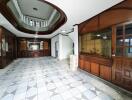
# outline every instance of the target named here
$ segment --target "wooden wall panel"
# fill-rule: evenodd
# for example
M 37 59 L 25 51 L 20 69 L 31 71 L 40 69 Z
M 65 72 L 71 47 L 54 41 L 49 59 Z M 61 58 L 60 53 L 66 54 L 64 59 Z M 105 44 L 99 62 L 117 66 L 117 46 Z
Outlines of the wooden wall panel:
M 111 81 L 111 76 L 112 70 L 111 72 L 111 67 L 102 65 L 100 65 L 100 77 L 106 80 Z
M 84 69 L 84 61 L 81 59 L 79 59 L 79 65 L 80 69 L 84 70 L 82 69 Z
M 132 10 L 126 9 L 114 9 L 116 10 L 111 10 L 103 13 L 103 14 L 100 15 L 100 27 L 99 25 L 100 29 L 101 29 L 111 26 L 117 24 L 130 20 L 132 20 Z
M 24 38 L 20 37 L 22 38 L 17 38 L 18 42 L 17 40 L 18 44 L 18 56 L 19 58 L 28 57 L 40 57 L 47 56 L 51 56 L 51 42 L 50 41 L 52 40 L 48 39 L 36 39 L 36 40 L 32 38 Z M 28 42 L 35 42 L 33 41 L 38 42 L 42 41 L 44 42 L 40 45 L 44 48 L 41 50 L 36 50 L 34 51 L 28 50 L 28 45 L 27 47 Z
M 97 76 L 99 76 L 99 64 L 95 63 L 91 63 L 91 73 Z
M 14 35 L 3 27 L 1 25 L 0 28 L 1 32 L 0 30 L 1 37 L 0 42 L 1 47 L 0 45 L 1 51 L 0 49 L 1 54 L 0 59 L 1 64 L 0 68 L 3 68 L 12 62 L 16 57 L 13 55 L 16 55 L 15 48 L 16 50 L 15 39 L 16 41 L 16 36 Z
M 121 86 L 122 87 L 126 88 L 128 90 L 132 91 L 132 58 L 127 58 L 119 57 L 115 57 L 114 59 L 114 63 L 112 69 L 112 82 Z
M 84 22 L 83 23 L 79 25 L 79 33 L 81 34 L 89 32 L 97 31 L 98 29 L 98 16 L 96 16 L 91 19 L 91 20 Z
M 132 91 L 132 58 L 126 58 L 124 59 L 123 60 L 123 65 L 122 70 L 123 74 L 122 72 L 123 80 L 123 85 L 126 85 L 124 86 Z
M 103 12 L 90 19 L 79 24 L 79 33 L 80 35 L 83 34 L 97 31 L 111 26 L 117 24 L 130 20 L 132 20 L 132 0 L 125 0 L 125 1 Z
M 116 58 L 118 57 L 114 58 L 113 59 L 114 63 L 113 61 L 112 74 L 112 79 L 113 81 L 119 83 L 117 82 L 121 83 L 120 82 L 122 83 L 121 76 L 122 78 L 122 65 L 123 59 L 119 58 L 121 57 Z
M 85 60 L 84 63 L 84 70 L 88 72 L 90 72 L 91 68 L 91 63 L 87 60 Z

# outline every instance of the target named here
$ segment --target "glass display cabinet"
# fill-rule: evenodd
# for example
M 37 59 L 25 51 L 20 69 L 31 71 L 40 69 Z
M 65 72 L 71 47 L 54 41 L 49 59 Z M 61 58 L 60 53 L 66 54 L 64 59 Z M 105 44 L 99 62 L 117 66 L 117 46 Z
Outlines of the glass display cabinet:
M 85 34 L 81 36 L 81 44 L 80 42 L 81 48 L 81 52 L 86 53 L 93 55 L 101 56 L 107 58 L 111 58 L 111 29 L 109 28 L 98 32 L 90 33 Z
M 110 28 L 106 28 L 108 29 L 104 29 L 100 31 L 90 33 L 86 33 L 82 35 L 80 35 L 79 40 L 80 53 L 79 58 L 79 64 L 80 68 L 88 72 L 90 72 L 90 73 L 100 77 L 106 80 L 111 81 L 111 69 L 112 65 L 111 54 L 111 50 L 112 34 L 112 29 Z

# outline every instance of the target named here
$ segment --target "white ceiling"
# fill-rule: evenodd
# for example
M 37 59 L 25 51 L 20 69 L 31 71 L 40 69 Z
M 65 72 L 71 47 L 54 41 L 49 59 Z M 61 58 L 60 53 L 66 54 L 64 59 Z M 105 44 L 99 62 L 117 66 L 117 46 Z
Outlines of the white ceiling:
M 48 20 L 50 17 L 54 9 L 54 8 L 46 3 L 41 2 L 37 0 L 18 0 L 18 3 L 20 7 L 22 13 L 25 15 L 31 16 L 39 18 Z M 38 10 L 37 11 L 33 10 L 33 8 L 37 8 Z
M 120 2 L 124 0 L 45 0 L 57 6 L 64 11 L 67 17 L 67 21 L 64 25 L 54 32 L 52 34 L 48 35 L 42 35 L 38 37 L 43 38 L 50 38 L 56 34 L 61 32 L 63 30 L 68 30 L 74 27 L 73 26 L 73 25 L 78 24 L 92 17 L 109 8 L 113 6 L 114 5 L 118 4 Z M 4 27 L 8 29 L 18 36 L 23 37 L 34 37 L 34 35 L 21 32 L 15 29 L 1 14 L 0 16 L 0 24 L 4 26 Z

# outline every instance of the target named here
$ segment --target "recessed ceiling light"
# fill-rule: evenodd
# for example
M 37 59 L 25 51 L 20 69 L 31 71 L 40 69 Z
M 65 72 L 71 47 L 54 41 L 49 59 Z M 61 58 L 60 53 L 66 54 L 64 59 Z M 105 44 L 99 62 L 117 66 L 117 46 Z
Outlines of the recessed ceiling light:
M 33 8 L 33 10 L 38 11 L 38 8 Z

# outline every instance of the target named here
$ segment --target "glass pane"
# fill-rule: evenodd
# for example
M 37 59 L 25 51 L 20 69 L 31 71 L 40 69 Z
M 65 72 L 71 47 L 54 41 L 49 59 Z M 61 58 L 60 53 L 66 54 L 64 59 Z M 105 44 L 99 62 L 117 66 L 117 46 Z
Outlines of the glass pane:
M 131 36 L 127 36 L 125 40 L 124 41 L 125 46 L 132 46 L 132 37 Z
M 132 57 L 132 47 L 127 47 L 126 49 L 125 47 L 124 55 L 127 57 Z
M 116 56 L 123 56 L 123 48 L 116 48 Z
M 103 40 L 102 46 L 101 50 L 102 48 L 102 55 L 104 55 L 106 57 L 111 57 L 111 40 L 109 39 L 105 40 Z
M 117 26 L 116 35 L 118 36 L 119 35 L 123 35 L 123 26 L 119 26 L 118 28 Z
M 121 37 L 119 38 L 117 38 L 116 41 L 116 46 L 122 46 L 124 41 L 123 42 L 123 38 Z
M 81 48 L 81 52 L 84 52 L 89 54 L 101 56 L 109 58 L 111 57 L 111 32 L 112 34 L 111 28 L 107 28 L 109 29 L 105 29 L 97 32 L 92 33 L 88 33 L 81 36 L 81 42 L 80 40 L 81 44 L 80 42 Z
M 129 24 L 125 26 L 125 34 L 127 35 L 128 34 L 132 34 L 132 24 Z
M 124 45 L 126 46 L 130 46 L 130 39 L 129 38 L 124 40 Z
M 130 46 L 132 46 L 132 37 L 130 40 Z

